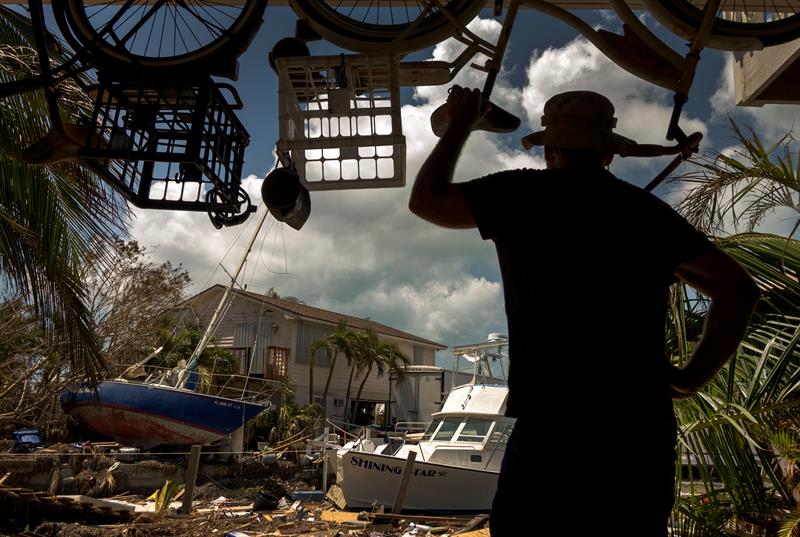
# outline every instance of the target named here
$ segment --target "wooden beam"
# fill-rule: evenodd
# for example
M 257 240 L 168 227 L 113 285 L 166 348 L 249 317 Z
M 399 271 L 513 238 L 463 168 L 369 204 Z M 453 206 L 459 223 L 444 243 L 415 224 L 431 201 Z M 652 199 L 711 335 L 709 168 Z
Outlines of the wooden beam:
M 193 493 L 200 462 L 201 445 L 192 445 L 188 462 L 185 483 L 183 502 L 181 512 L 186 515 L 191 514 Z
M 392 510 L 392 514 L 401 514 L 408 483 L 413 472 L 413 467 L 417 453 L 414 451 L 410 451 L 406 460 L 401 479 L 396 495 Z

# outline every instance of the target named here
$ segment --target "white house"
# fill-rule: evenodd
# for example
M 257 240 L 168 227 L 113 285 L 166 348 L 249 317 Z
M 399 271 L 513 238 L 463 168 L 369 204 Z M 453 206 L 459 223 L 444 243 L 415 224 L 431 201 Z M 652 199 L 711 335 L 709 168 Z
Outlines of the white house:
M 377 322 L 243 290 L 234 290 L 233 299 L 215 335 L 215 345 L 230 349 L 239 359 L 241 374 L 288 381 L 293 390 L 297 404 L 309 403 L 310 349 L 313 342 L 333 332 L 340 320 L 346 320 L 349 328 L 374 330 L 380 339 L 395 342 L 414 366 L 427 366 L 435 370 L 435 352 L 446 346 L 382 324 Z M 222 285 L 215 285 L 177 305 L 177 315 L 197 324 L 203 329 L 207 326 L 225 290 Z M 344 402 L 349 370 L 345 356 L 340 356 L 337 360 L 328 394 L 327 408 L 329 418 L 341 420 L 344 416 Z M 364 385 L 360 407 L 374 413 L 375 407 L 390 400 L 389 375 L 378 376 L 374 370 Z M 314 400 L 320 403 L 330 368 L 330 357 L 321 349 L 315 356 L 314 379 Z M 392 415 L 400 420 L 415 421 L 425 419 L 430 410 L 409 408 L 402 404 L 392 409 Z M 355 398 L 361 379 L 353 380 L 350 396 Z M 405 390 L 390 394 L 394 400 Z

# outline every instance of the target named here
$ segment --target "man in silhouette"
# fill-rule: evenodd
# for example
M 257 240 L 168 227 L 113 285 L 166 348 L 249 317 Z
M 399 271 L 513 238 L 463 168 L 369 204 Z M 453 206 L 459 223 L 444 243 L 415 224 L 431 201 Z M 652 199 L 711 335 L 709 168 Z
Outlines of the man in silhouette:
M 613 132 L 616 121 L 612 102 L 597 93 L 580 91 L 556 95 L 545 104 L 542 122 L 545 129 L 524 137 L 524 146 L 543 145 L 547 170 L 508 170 L 463 183 L 452 183 L 455 166 L 466 141 L 488 110 L 479 92 L 454 86 L 448 99 L 448 126 L 415 179 L 409 206 L 416 215 L 439 226 L 458 229 L 477 227 L 483 239 L 494 241 L 503 282 L 511 359 L 506 415 L 517 419 L 506 449 L 490 520 L 492 537 L 541 534 L 537 528 L 564 528 L 556 533 L 649 537 L 666 536 L 668 519 L 674 500 L 676 426 L 671 400 L 691 397 L 714 376 L 737 348 L 758 298 L 758 289 L 744 269 L 658 198 L 613 176 L 606 169 L 615 154 L 630 154 L 636 143 Z M 665 355 L 665 331 L 669 288 L 678 278 L 711 299 L 703 334 L 689 362 L 682 369 L 671 365 Z

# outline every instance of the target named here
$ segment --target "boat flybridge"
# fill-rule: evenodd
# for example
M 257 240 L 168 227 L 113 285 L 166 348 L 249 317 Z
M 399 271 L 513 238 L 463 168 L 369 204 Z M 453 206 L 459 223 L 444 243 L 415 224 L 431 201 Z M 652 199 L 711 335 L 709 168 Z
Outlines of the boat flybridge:
M 403 505 L 403 510 L 418 511 L 477 512 L 490 510 L 507 441 L 515 420 L 504 416 L 508 389 L 502 381 L 488 382 L 477 372 L 488 365 L 492 355 L 474 347 L 490 348 L 483 344 L 454 348 L 454 353 L 468 348 L 470 353 L 460 352 L 456 357 L 468 356 L 473 364 L 472 381 L 451 389 L 439 412 L 433 413 L 431 422 L 417 443 L 410 442 L 407 437 L 389 437 L 380 440 L 364 437 L 348 443 L 337 452 L 337 481 L 343 492 L 348 508 L 367 508 L 376 503 L 392 507 L 407 461 L 412 451 L 415 455 Z M 493 342 L 492 348 L 498 349 L 508 341 Z

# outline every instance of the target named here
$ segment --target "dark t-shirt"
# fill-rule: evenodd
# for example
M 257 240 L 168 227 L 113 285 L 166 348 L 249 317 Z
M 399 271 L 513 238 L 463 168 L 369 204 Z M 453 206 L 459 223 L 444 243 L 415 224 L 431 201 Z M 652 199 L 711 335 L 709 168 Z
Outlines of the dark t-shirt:
M 589 423 L 599 424 L 611 416 L 661 423 L 672 418 L 672 407 L 666 379 L 665 331 L 669 289 L 675 268 L 713 246 L 707 238 L 657 197 L 602 170 L 556 169 L 504 171 L 462 184 L 462 189 L 482 237 L 495 241 L 503 281 L 510 345 L 509 397 L 506 414 L 519 418 L 551 419 L 553 427 L 570 427 L 562 412 L 570 408 L 577 428 Z

